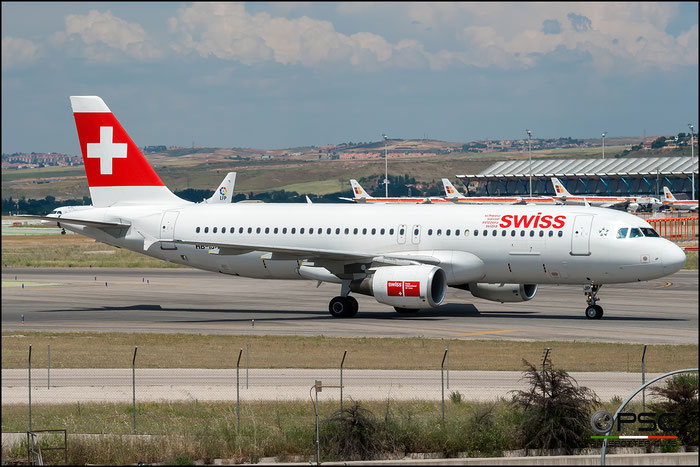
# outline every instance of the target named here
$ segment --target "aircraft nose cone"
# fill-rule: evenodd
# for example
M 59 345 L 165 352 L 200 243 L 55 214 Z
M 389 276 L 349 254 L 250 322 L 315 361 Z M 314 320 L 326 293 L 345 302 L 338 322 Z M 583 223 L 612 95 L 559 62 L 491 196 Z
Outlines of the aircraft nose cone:
M 664 251 L 663 258 L 663 266 L 665 271 L 670 274 L 676 272 L 682 268 L 685 264 L 686 260 L 686 255 L 682 249 L 675 245 L 667 245 Z

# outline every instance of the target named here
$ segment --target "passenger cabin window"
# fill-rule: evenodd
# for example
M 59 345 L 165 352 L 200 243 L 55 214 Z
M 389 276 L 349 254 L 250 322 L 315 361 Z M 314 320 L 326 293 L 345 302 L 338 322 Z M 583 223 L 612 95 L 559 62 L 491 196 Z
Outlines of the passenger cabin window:
M 259 233 L 261 232 L 261 228 L 259 227 L 256 228 L 256 233 L 260 234 Z
M 276 226 L 274 229 L 274 234 L 277 234 L 279 230 L 278 229 Z
M 239 228 L 239 232 L 241 235 L 244 231 L 244 228 L 242 227 Z
M 217 233 L 217 227 L 213 227 L 213 228 L 212 232 L 215 233 Z
M 389 231 L 389 235 L 394 235 L 394 230 L 392 227 Z
M 226 227 L 222 227 L 221 232 L 222 233 L 226 233 Z
M 205 227 L 204 229 L 204 233 L 208 233 L 209 229 L 209 227 Z
M 383 227 L 380 231 L 380 234 L 383 235 L 385 234 L 385 230 Z
M 553 237 L 554 233 L 554 232 L 550 230 L 548 234 L 549 237 Z
M 620 228 L 617 233 L 617 237 L 618 239 L 622 239 L 627 237 L 628 228 Z
M 196 228 L 196 233 L 200 233 L 201 228 L 199 227 Z
M 479 231 L 478 230 L 474 230 L 474 236 L 478 236 L 479 235 Z
M 563 235 L 563 231 L 559 231 L 558 233 L 558 237 L 562 237 Z
M 428 229 L 428 235 L 431 236 L 432 236 L 433 231 L 432 229 Z
M 638 228 L 632 228 L 630 231 L 630 238 L 643 237 L 642 231 Z

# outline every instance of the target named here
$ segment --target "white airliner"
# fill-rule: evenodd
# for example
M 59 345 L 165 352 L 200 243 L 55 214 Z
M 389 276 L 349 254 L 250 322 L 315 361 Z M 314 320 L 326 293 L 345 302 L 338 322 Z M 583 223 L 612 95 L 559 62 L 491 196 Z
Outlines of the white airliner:
M 674 209 L 682 211 L 698 211 L 698 200 L 678 200 L 671 192 L 668 187 L 664 186 L 663 188 L 664 194 L 664 199 L 663 204 Z
M 685 263 L 684 251 L 658 235 L 647 222 L 631 214 L 591 207 L 513 205 L 407 204 L 197 204 L 186 202 L 169 191 L 102 100 L 95 96 L 70 97 L 94 208 L 60 215 L 59 225 L 99 241 L 177 263 L 224 274 L 265 279 L 305 279 L 339 284 L 340 294 L 328 303 L 331 316 L 341 318 L 355 316 L 359 307 L 351 292 L 374 296 L 377 301 L 405 313 L 442 304 L 448 286 L 469 290 L 474 296 L 500 302 L 518 302 L 533 299 L 539 284 L 583 284 L 588 306 L 584 314 L 591 319 L 602 318 L 603 312 L 596 296 L 602 284 L 647 281 L 677 272 Z
M 442 181 L 446 196 L 444 198 L 454 203 L 473 204 L 526 204 L 525 200 L 521 197 L 503 197 L 499 196 L 493 197 L 466 197 L 457 190 L 447 178 L 443 178 Z
M 626 197 L 600 196 L 593 195 L 589 196 L 572 195 L 565 187 L 558 178 L 552 176 L 551 181 L 554 188 L 555 194 L 554 198 L 564 204 L 575 205 L 584 205 L 587 203 L 592 206 L 611 208 L 617 208 L 626 209 L 630 203 L 630 198 Z
M 354 179 L 350 179 L 351 186 L 353 190 L 353 198 L 347 198 L 341 197 L 340 199 L 362 203 L 407 203 L 412 204 L 423 203 L 425 204 L 447 202 L 443 198 L 439 197 L 373 197 Z

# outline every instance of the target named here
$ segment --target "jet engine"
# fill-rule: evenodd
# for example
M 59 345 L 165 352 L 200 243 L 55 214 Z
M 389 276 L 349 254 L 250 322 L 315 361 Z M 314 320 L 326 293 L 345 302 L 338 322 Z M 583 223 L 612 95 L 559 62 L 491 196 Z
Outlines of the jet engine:
M 537 291 L 537 284 L 503 284 L 475 283 L 468 284 L 468 290 L 476 297 L 488 300 L 502 302 L 521 302 L 531 300 L 535 295 Z
M 401 308 L 414 309 L 439 306 L 444 299 L 447 287 L 447 282 L 445 272 L 437 266 L 423 265 L 412 265 L 410 266 L 392 266 L 376 268 L 373 275 L 360 281 L 353 282 L 350 287 L 353 292 L 374 296 L 379 303 Z

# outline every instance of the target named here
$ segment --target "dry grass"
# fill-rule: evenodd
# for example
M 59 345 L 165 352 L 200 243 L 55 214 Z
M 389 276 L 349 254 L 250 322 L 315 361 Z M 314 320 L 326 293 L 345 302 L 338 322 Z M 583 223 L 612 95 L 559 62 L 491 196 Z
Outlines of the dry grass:
M 135 345 L 139 347 L 138 362 L 140 368 L 234 368 L 239 349 L 249 345 L 249 366 L 256 368 L 337 368 L 346 348 L 348 352 L 344 367 L 350 369 L 439 369 L 446 344 L 450 349 L 450 368 L 456 370 L 522 370 L 522 360 L 539 361 L 544 347 L 550 347 L 558 367 L 570 371 L 641 371 L 641 345 L 571 342 L 531 342 L 484 340 L 446 340 L 415 338 L 345 338 L 278 336 L 239 336 L 172 334 L 94 333 L 2 332 L 2 368 L 25 368 L 27 364 L 28 345 L 33 345 L 32 360 L 35 368 L 47 365 L 46 345 L 51 344 L 51 368 L 130 368 Z M 698 345 L 650 345 L 647 349 L 645 365 L 648 372 L 661 372 L 697 366 Z
M 2 263 L 10 267 L 90 267 L 113 267 L 136 268 L 169 267 L 183 267 L 172 263 L 165 263 L 161 260 L 123 249 L 116 248 L 77 234 L 67 234 L 65 235 L 38 235 L 16 236 L 2 236 Z

